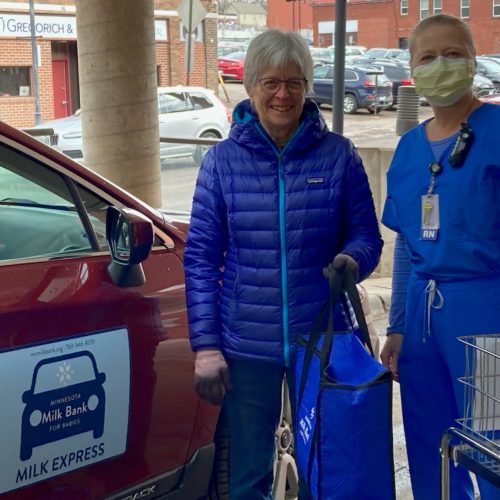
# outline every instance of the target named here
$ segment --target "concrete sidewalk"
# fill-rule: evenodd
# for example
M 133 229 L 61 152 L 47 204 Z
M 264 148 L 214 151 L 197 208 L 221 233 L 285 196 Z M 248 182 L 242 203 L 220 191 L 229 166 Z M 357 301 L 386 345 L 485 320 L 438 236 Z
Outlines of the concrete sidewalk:
M 404 434 L 401 411 L 401 406 L 399 384 L 394 382 L 393 389 L 393 436 L 394 458 L 397 500 L 413 500 L 411 489 Z M 386 331 L 388 316 L 391 300 L 391 278 L 370 278 L 361 283 L 369 294 L 371 312 L 376 330 L 380 340 L 380 347 L 383 347 L 386 337 Z

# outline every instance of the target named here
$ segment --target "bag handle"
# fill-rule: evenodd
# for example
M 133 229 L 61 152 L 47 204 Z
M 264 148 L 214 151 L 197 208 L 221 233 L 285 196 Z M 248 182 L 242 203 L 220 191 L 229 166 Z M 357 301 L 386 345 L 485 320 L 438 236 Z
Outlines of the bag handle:
M 343 287 L 347 293 L 355 315 L 362 337 L 362 341 L 368 348 L 372 356 L 374 357 L 374 353 L 365 316 L 363 310 L 360 298 L 352 272 L 346 271 L 343 274 Z
M 326 332 L 325 341 L 332 336 L 327 333 L 333 333 L 333 311 L 336 304 L 339 303 L 342 291 L 342 283 L 341 276 L 336 273 L 331 273 L 329 281 L 329 295 L 327 300 L 321 309 L 314 322 L 305 348 L 304 360 L 302 370 L 298 394 L 298 401 L 300 402 L 302 398 L 309 369 L 317 344 L 323 332 L 323 326 L 328 316 L 328 324 Z M 323 353 L 325 345 L 320 352 Z
M 306 347 L 298 394 L 298 401 L 301 401 L 309 369 L 318 341 L 322 334 L 325 321 L 328 314 L 328 323 L 322 348 L 319 355 L 320 361 L 320 372 L 322 374 L 327 365 L 332 344 L 333 326 L 333 311 L 336 305 L 342 301 L 348 317 L 350 321 L 350 312 L 343 296 L 341 292 L 347 292 L 348 297 L 354 312 L 362 337 L 362 341 L 368 348 L 372 356 L 374 357 L 373 347 L 369 335 L 368 328 L 354 277 L 348 270 L 337 272 L 333 270 L 330 274 L 329 281 L 329 294 L 328 299 L 320 311 L 313 324 Z

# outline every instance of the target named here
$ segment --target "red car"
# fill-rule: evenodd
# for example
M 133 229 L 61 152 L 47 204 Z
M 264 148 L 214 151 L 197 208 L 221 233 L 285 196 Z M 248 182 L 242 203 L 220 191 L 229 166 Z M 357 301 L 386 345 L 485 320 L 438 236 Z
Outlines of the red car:
M 244 72 L 244 64 L 246 52 L 240 51 L 231 53 L 223 57 L 217 57 L 217 67 L 219 72 L 224 80 L 243 80 Z
M 500 94 L 491 94 L 486 96 L 480 97 L 480 99 L 482 102 L 486 102 L 494 104 L 500 105 Z
M 207 493 L 213 470 L 217 471 L 226 458 L 215 452 L 215 434 L 220 410 L 199 400 L 192 388 L 193 356 L 188 342 L 182 257 L 185 239 L 185 227 L 171 225 L 165 216 L 103 178 L 37 140 L 0 122 L 0 380 L 1 417 L 0 436 L 0 494 L 4 500 L 44 499 L 153 498 L 166 495 L 170 498 L 197 499 Z

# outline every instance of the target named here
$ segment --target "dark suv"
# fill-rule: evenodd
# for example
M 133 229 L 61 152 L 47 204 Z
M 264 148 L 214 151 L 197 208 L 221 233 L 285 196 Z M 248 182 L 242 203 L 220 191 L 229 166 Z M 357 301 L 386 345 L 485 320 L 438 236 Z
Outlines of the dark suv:
M 392 90 L 393 98 L 392 107 L 397 105 L 398 92 L 400 86 L 413 85 L 409 65 L 403 62 L 399 62 L 394 60 L 380 59 L 376 59 L 370 62 L 370 66 L 380 68 L 388 79 L 392 82 Z
M 380 109 L 385 108 L 392 105 L 392 86 L 382 70 L 374 67 L 362 66 L 352 66 L 350 65 L 345 67 L 345 88 L 343 109 L 345 113 L 353 114 L 360 108 L 364 108 L 371 112 Z M 313 77 L 313 87 L 309 97 L 319 105 L 324 104 L 332 105 L 333 76 L 334 70 L 334 66 L 328 64 L 314 68 Z

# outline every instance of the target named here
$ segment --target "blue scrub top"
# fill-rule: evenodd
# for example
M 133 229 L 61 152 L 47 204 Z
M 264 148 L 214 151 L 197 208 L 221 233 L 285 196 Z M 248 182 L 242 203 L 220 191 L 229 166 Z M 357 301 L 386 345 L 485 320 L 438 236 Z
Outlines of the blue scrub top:
M 412 270 L 423 279 L 435 278 L 444 281 L 485 277 L 500 275 L 500 106 L 485 103 L 471 113 L 468 120 L 474 136 L 473 142 L 463 165 L 457 169 L 449 165 L 448 156 L 453 144 L 449 146 L 442 161 L 443 171 L 436 179 L 433 193 L 439 195 L 439 235 L 437 240 L 421 240 L 421 196 L 427 193 L 431 178 L 429 167 L 434 157 L 425 133 L 425 122 L 405 134 L 400 140 L 387 174 L 387 197 L 381 222 L 389 228 L 401 233 L 408 245 Z

